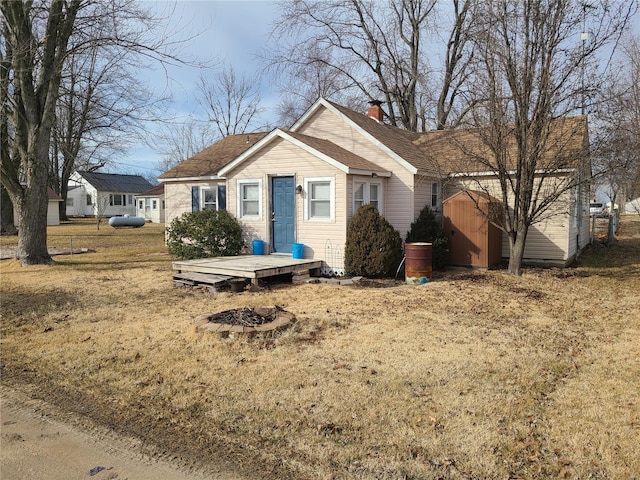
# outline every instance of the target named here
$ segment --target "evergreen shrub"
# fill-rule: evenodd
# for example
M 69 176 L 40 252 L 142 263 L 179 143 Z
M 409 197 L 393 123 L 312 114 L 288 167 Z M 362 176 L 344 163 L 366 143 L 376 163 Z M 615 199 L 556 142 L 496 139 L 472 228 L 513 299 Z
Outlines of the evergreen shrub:
M 376 207 L 369 205 L 363 205 L 355 213 L 348 225 L 345 249 L 345 270 L 348 275 L 361 275 L 367 277 L 390 277 L 394 275 L 403 257 L 402 240 L 399 233 L 378 211 Z
M 167 244 L 169 253 L 182 259 L 189 259 L 224 256 L 231 256 L 238 255 L 245 246 L 242 233 L 242 228 L 238 221 L 225 210 L 206 209 L 198 211 L 186 213 L 172 221 L 168 229 L 168 237 Z

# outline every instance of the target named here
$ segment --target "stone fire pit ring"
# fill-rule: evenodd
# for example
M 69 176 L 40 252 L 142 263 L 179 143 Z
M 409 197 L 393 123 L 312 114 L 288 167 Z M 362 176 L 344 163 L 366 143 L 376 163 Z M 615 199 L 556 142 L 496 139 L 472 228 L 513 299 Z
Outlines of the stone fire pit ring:
M 256 333 L 269 331 L 284 327 L 290 324 L 296 318 L 293 314 L 277 306 L 273 308 L 260 307 L 252 308 L 247 307 L 229 310 L 217 313 L 209 313 L 198 316 L 195 320 L 196 331 L 206 332 L 229 333 Z

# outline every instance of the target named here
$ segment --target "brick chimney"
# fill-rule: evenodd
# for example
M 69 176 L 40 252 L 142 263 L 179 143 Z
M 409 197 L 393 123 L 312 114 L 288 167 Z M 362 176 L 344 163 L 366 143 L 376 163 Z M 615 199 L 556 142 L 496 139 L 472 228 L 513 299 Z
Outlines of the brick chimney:
M 382 102 L 378 100 L 373 100 L 369 102 L 370 106 L 367 111 L 367 116 L 374 119 L 380 123 L 383 123 L 383 111 L 381 107 Z

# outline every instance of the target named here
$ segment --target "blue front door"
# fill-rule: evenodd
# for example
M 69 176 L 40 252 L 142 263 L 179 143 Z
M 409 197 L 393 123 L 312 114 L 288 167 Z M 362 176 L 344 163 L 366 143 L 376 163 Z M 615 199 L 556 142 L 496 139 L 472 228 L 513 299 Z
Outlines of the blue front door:
M 293 177 L 272 177 L 272 244 L 274 252 L 283 253 L 291 253 L 292 249 L 292 245 L 295 241 L 294 217 L 295 219 L 294 202 L 295 191 Z

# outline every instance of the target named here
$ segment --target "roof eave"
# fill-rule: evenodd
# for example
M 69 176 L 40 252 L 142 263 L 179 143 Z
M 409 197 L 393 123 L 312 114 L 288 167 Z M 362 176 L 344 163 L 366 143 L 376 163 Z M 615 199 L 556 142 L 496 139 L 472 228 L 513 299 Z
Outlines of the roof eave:
M 160 178 L 159 176 L 158 180 L 162 183 L 173 182 L 200 181 L 223 180 L 226 178 L 219 175 L 208 175 L 206 176 L 179 177 L 174 177 Z

